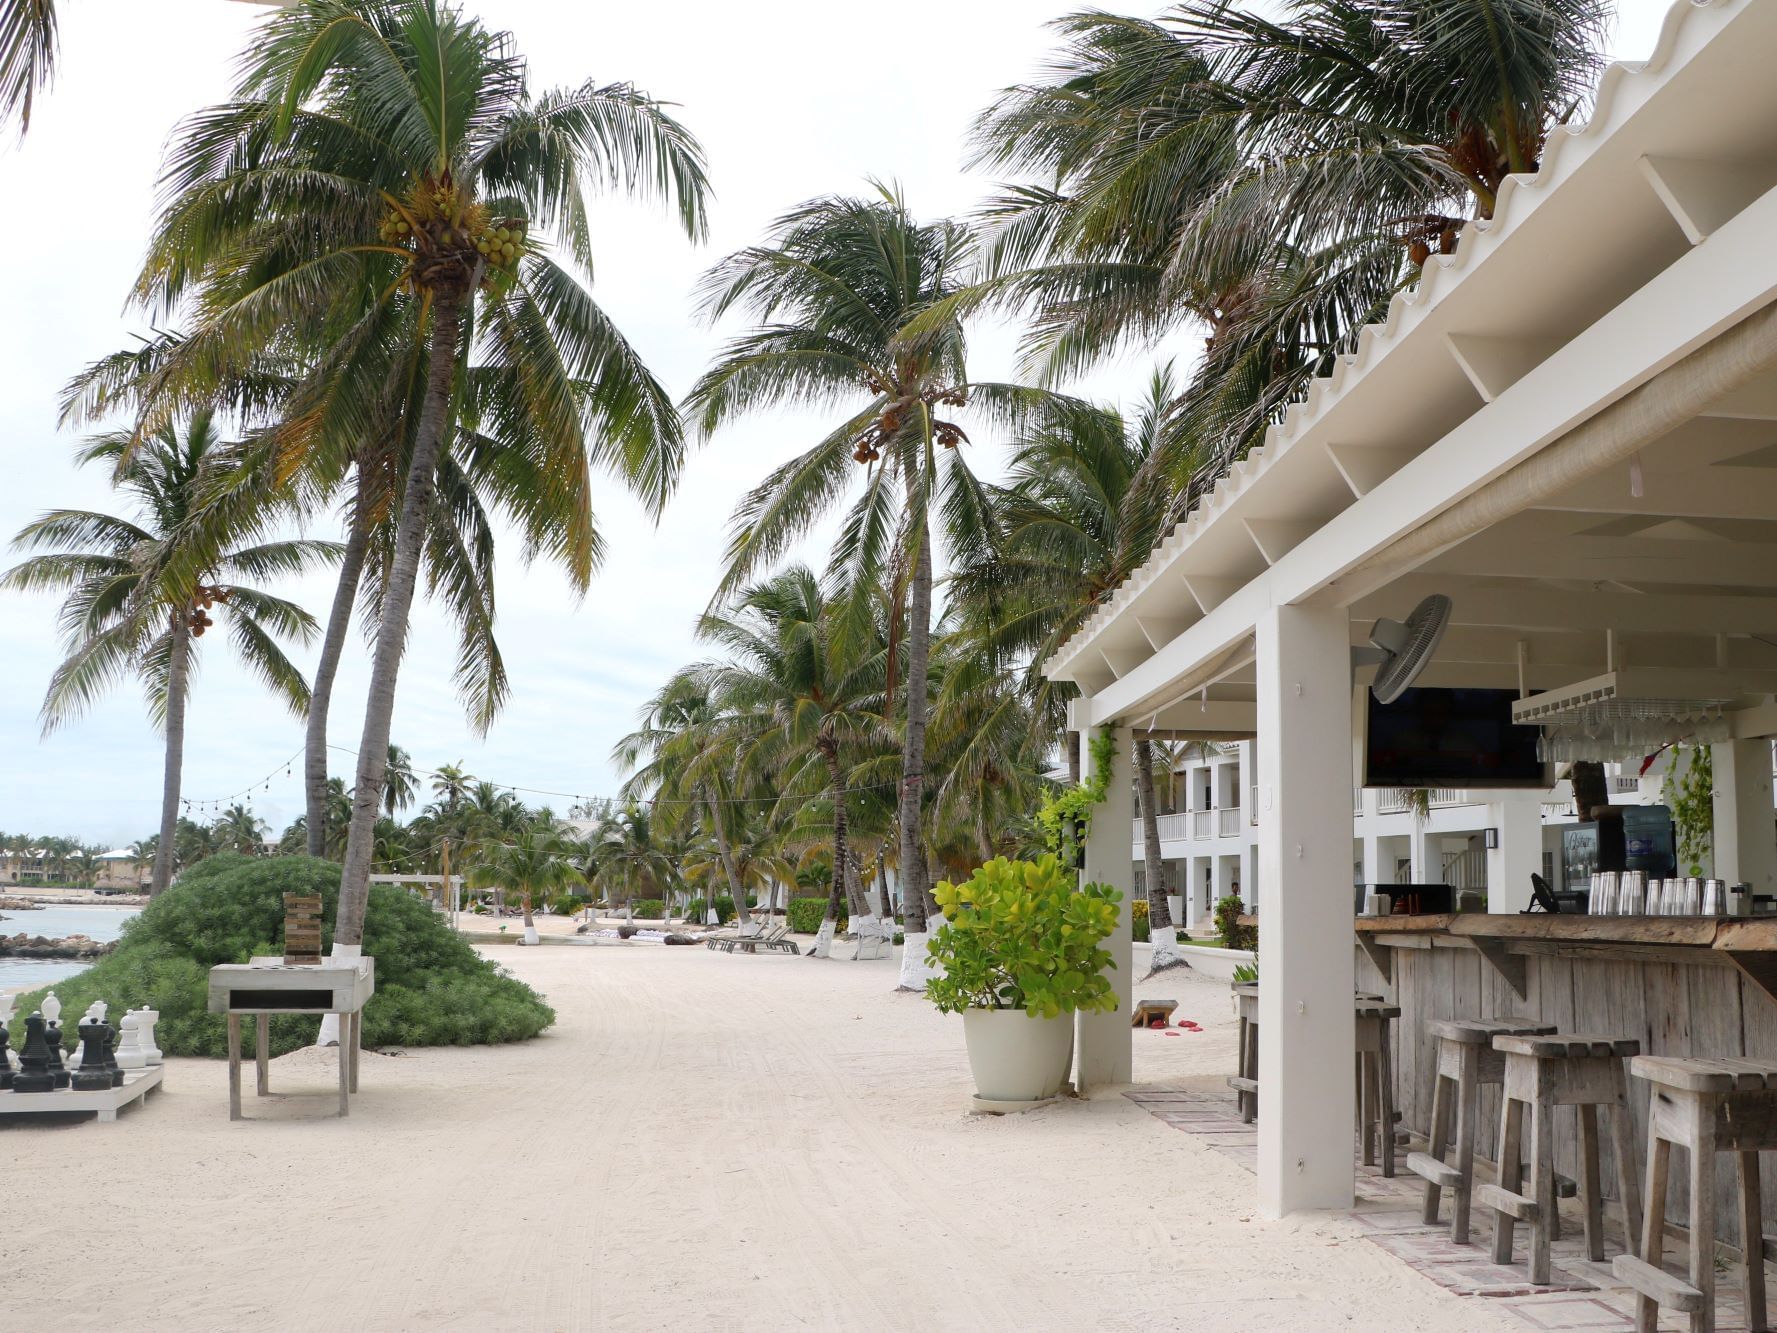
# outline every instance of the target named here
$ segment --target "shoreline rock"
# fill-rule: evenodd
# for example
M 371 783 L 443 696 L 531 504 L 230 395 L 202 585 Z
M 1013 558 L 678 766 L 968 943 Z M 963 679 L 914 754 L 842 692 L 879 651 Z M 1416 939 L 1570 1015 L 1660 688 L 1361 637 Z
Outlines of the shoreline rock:
M 80 934 L 59 938 L 50 938 L 21 932 L 9 937 L 0 935 L 0 957 L 10 957 L 44 959 L 95 959 L 111 952 L 115 947 L 115 942 L 102 943 Z

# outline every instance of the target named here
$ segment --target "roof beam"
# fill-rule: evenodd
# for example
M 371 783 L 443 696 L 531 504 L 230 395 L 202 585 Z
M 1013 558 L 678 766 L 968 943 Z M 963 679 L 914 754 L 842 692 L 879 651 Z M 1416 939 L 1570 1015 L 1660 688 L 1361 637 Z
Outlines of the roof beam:
M 1182 575 L 1185 586 L 1206 616 L 1246 584 L 1246 580 L 1195 574 Z
M 1362 499 L 1416 457 L 1421 450 L 1412 446 L 1382 446 L 1358 443 L 1328 443 L 1325 448 L 1334 466 L 1357 499 Z
M 1135 615 L 1134 620 L 1154 650 L 1158 651 L 1185 631 L 1194 622 L 1190 619 L 1181 617 L 1158 617 Z
M 1773 182 L 1773 172 L 1764 164 L 1643 155 L 1636 165 L 1693 246 L 1701 243 L 1767 189 Z
M 1290 520 L 1286 519 L 1245 519 L 1243 525 L 1267 566 L 1274 565 L 1285 555 L 1321 527 L 1325 519 Z
M 1560 338 L 1517 336 L 1503 338 L 1476 334 L 1446 334 L 1445 342 L 1452 356 L 1484 402 L 1492 403 L 1514 384 L 1556 352 L 1565 342 Z
M 1641 628 L 1675 634 L 1777 636 L 1777 598 L 1643 594 L 1594 590 L 1582 592 L 1561 591 L 1527 581 L 1518 586 L 1453 586 L 1448 578 L 1417 574 L 1355 603 L 1350 609 L 1356 624 L 1366 626 L 1374 617 L 1398 615 L 1428 592 L 1441 591 L 1453 598 L 1452 624 L 1513 630 L 1594 631 Z

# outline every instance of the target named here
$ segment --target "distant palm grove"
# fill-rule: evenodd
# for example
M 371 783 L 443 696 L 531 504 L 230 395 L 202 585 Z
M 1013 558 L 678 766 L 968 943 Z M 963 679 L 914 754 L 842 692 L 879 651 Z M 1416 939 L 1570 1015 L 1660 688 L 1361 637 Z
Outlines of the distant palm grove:
M 1188 0 L 1149 19 L 1088 10 L 1055 19 L 1048 63 L 981 109 L 965 145 L 984 192 L 970 215 L 929 219 L 892 182 L 850 182 L 785 210 L 756 243 L 712 263 L 687 310 L 726 337 L 712 364 L 675 399 L 594 300 L 588 195 L 610 190 L 659 201 L 688 245 L 705 239 L 715 165 L 662 101 L 620 80 L 535 90 L 510 36 L 436 0 L 303 0 L 263 20 L 229 101 L 194 112 L 170 138 L 156 224 L 130 298 L 156 335 L 72 374 L 63 417 L 102 430 L 75 458 L 109 469 L 128 513 L 52 510 L 22 530 L 4 587 L 59 592 L 66 654 L 44 697 L 44 728 L 63 726 L 110 686 L 136 681 L 168 740 L 151 887 L 218 847 L 303 851 L 343 863 L 337 941 L 358 944 L 371 873 L 452 870 L 532 902 L 591 893 L 612 902 L 729 898 L 739 915 L 774 884 L 826 901 L 825 919 L 898 917 L 912 945 L 927 928 L 934 881 L 1042 845 L 1035 809 L 1082 766 L 1063 724 L 1069 691 L 1038 668 L 1387 306 L 1491 207 L 1506 176 L 1536 171 L 1551 130 L 1586 113 L 1612 11 L 1606 0 L 1290 0 L 1265 18 L 1227 0 Z M 585 590 L 606 552 L 594 512 L 595 474 L 664 514 L 692 448 L 722 448 L 733 422 L 788 409 L 818 424 L 739 501 L 698 635 L 705 651 L 660 683 L 613 756 L 628 784 L 590 808 L 555 810 L 449 764 L 417 770 L 389 733 L 413 601 L 431 597 L 457 627 L 455 684 L 473 727 L 492 726 L 523 663 L 506 661 L 496 637 L 495 559 L 548 559 Z M 181 791 L 185 704 L 212 629 L 302 722 L 306 813 L 275 840 L 244 805 L 205 823 Z M 53 4 L 0 0 L 0 111 L 24 131 L 56 58 Z M 326 720 L 354 619 L 372 627 L 369 693 L 350 778 L 329 774 Z M 1155 360 L 1145 393 L 1119 405 L 1069 393 L 1079 375 L 1132 350 Z M 966 333 L 982 319 L 1017 323 L 1024 336 L 1014 383 L 978 377 Z M 304 610 L 274 593 L 277 581 L 319 563 L 338 573 L 331 605 Z M 1156 745 L 1137 738 L 1140 813 L 1156 815 Z M 1147 874 L 1151 928 L 1171 928 L 1157 864 Z

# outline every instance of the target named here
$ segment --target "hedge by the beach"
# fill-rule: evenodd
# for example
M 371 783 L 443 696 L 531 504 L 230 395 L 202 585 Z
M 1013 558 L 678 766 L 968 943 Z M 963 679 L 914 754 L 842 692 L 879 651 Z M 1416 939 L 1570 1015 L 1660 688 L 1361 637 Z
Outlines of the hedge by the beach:
M 89 970 L 20 997 L 14 1019 L 31 1012 L 53 988 L 62 1002 L 66 1045 L 76 1045 L 75 1023 L 94 1000 L 106 1000 L 114 1024 L 126 1009 L 147 1006 L 158 1010 L 157 1044 L 169 1055 L 220 1057 L 226 1054 L 225 1017 L 206 1012 L 208 968 L 282 952 L 283 894 L 319 895 L 323 900 L 324 945 L 330 948 L 341 874 L 338 864 L 306 857 L 251 858 L 231 854 L 212 857 L 192 867 L 125 926 L 116 949 Z M 535 992 L 474 952 L 426 903 L 393 885 L 371 884 L 363 948 L 376 962 L 376 992 L 364 1011 L 363 1042 L 372 1046 L 472 1045 L 514 1042 L 535 1036 L 555 1021 L 555 1013 Z M 278 1055 L 313 1043 L 320 1020 L 315 1016 L 275 1016 L 271 1023 L 271 1051 Z

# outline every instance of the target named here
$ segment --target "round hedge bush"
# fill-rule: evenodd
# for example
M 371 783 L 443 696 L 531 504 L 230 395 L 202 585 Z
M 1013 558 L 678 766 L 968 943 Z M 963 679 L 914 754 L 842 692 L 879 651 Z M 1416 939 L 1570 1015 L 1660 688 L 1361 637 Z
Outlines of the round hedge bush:
M 78 1018 L 94 1000 L 106 1000 L 114 1024 L 128 1008 L 146 1006 L 158 1009 L 157 1044 L 170 1055 L 220 1057 L 226 1054 L 226 1017 L 206 1012 L 208 969 L 215 964 L 245 962 L 252 956 L 282 954 L 283 894 L 319 895 L 323 900 L 324 953 L 331 945 L 341 874 L 338 864 L 306 857 L 251 858 L 227 853 L 207 859 L 187 871 L 125 926 L 117 948 L 84 973 L 19 997 L 14 1014 L 29 1014 L 52 988 L 63 1002 L 64 1044 L 73 1049 Z M 475 1045 L 518 1041 L 533 1037 L 555 1021 L 555 1013 L 533 990 L 482 958 L 423 901 L 394 885 L 371 884 L 363 950 L 376 959 L 376 993 L 365 1008 L 363 1042 L 372 1046 Z M 287 1014 L 271 1019 L 271 1051 L 275 1056 L 314 1043 L 320 1017 Z

